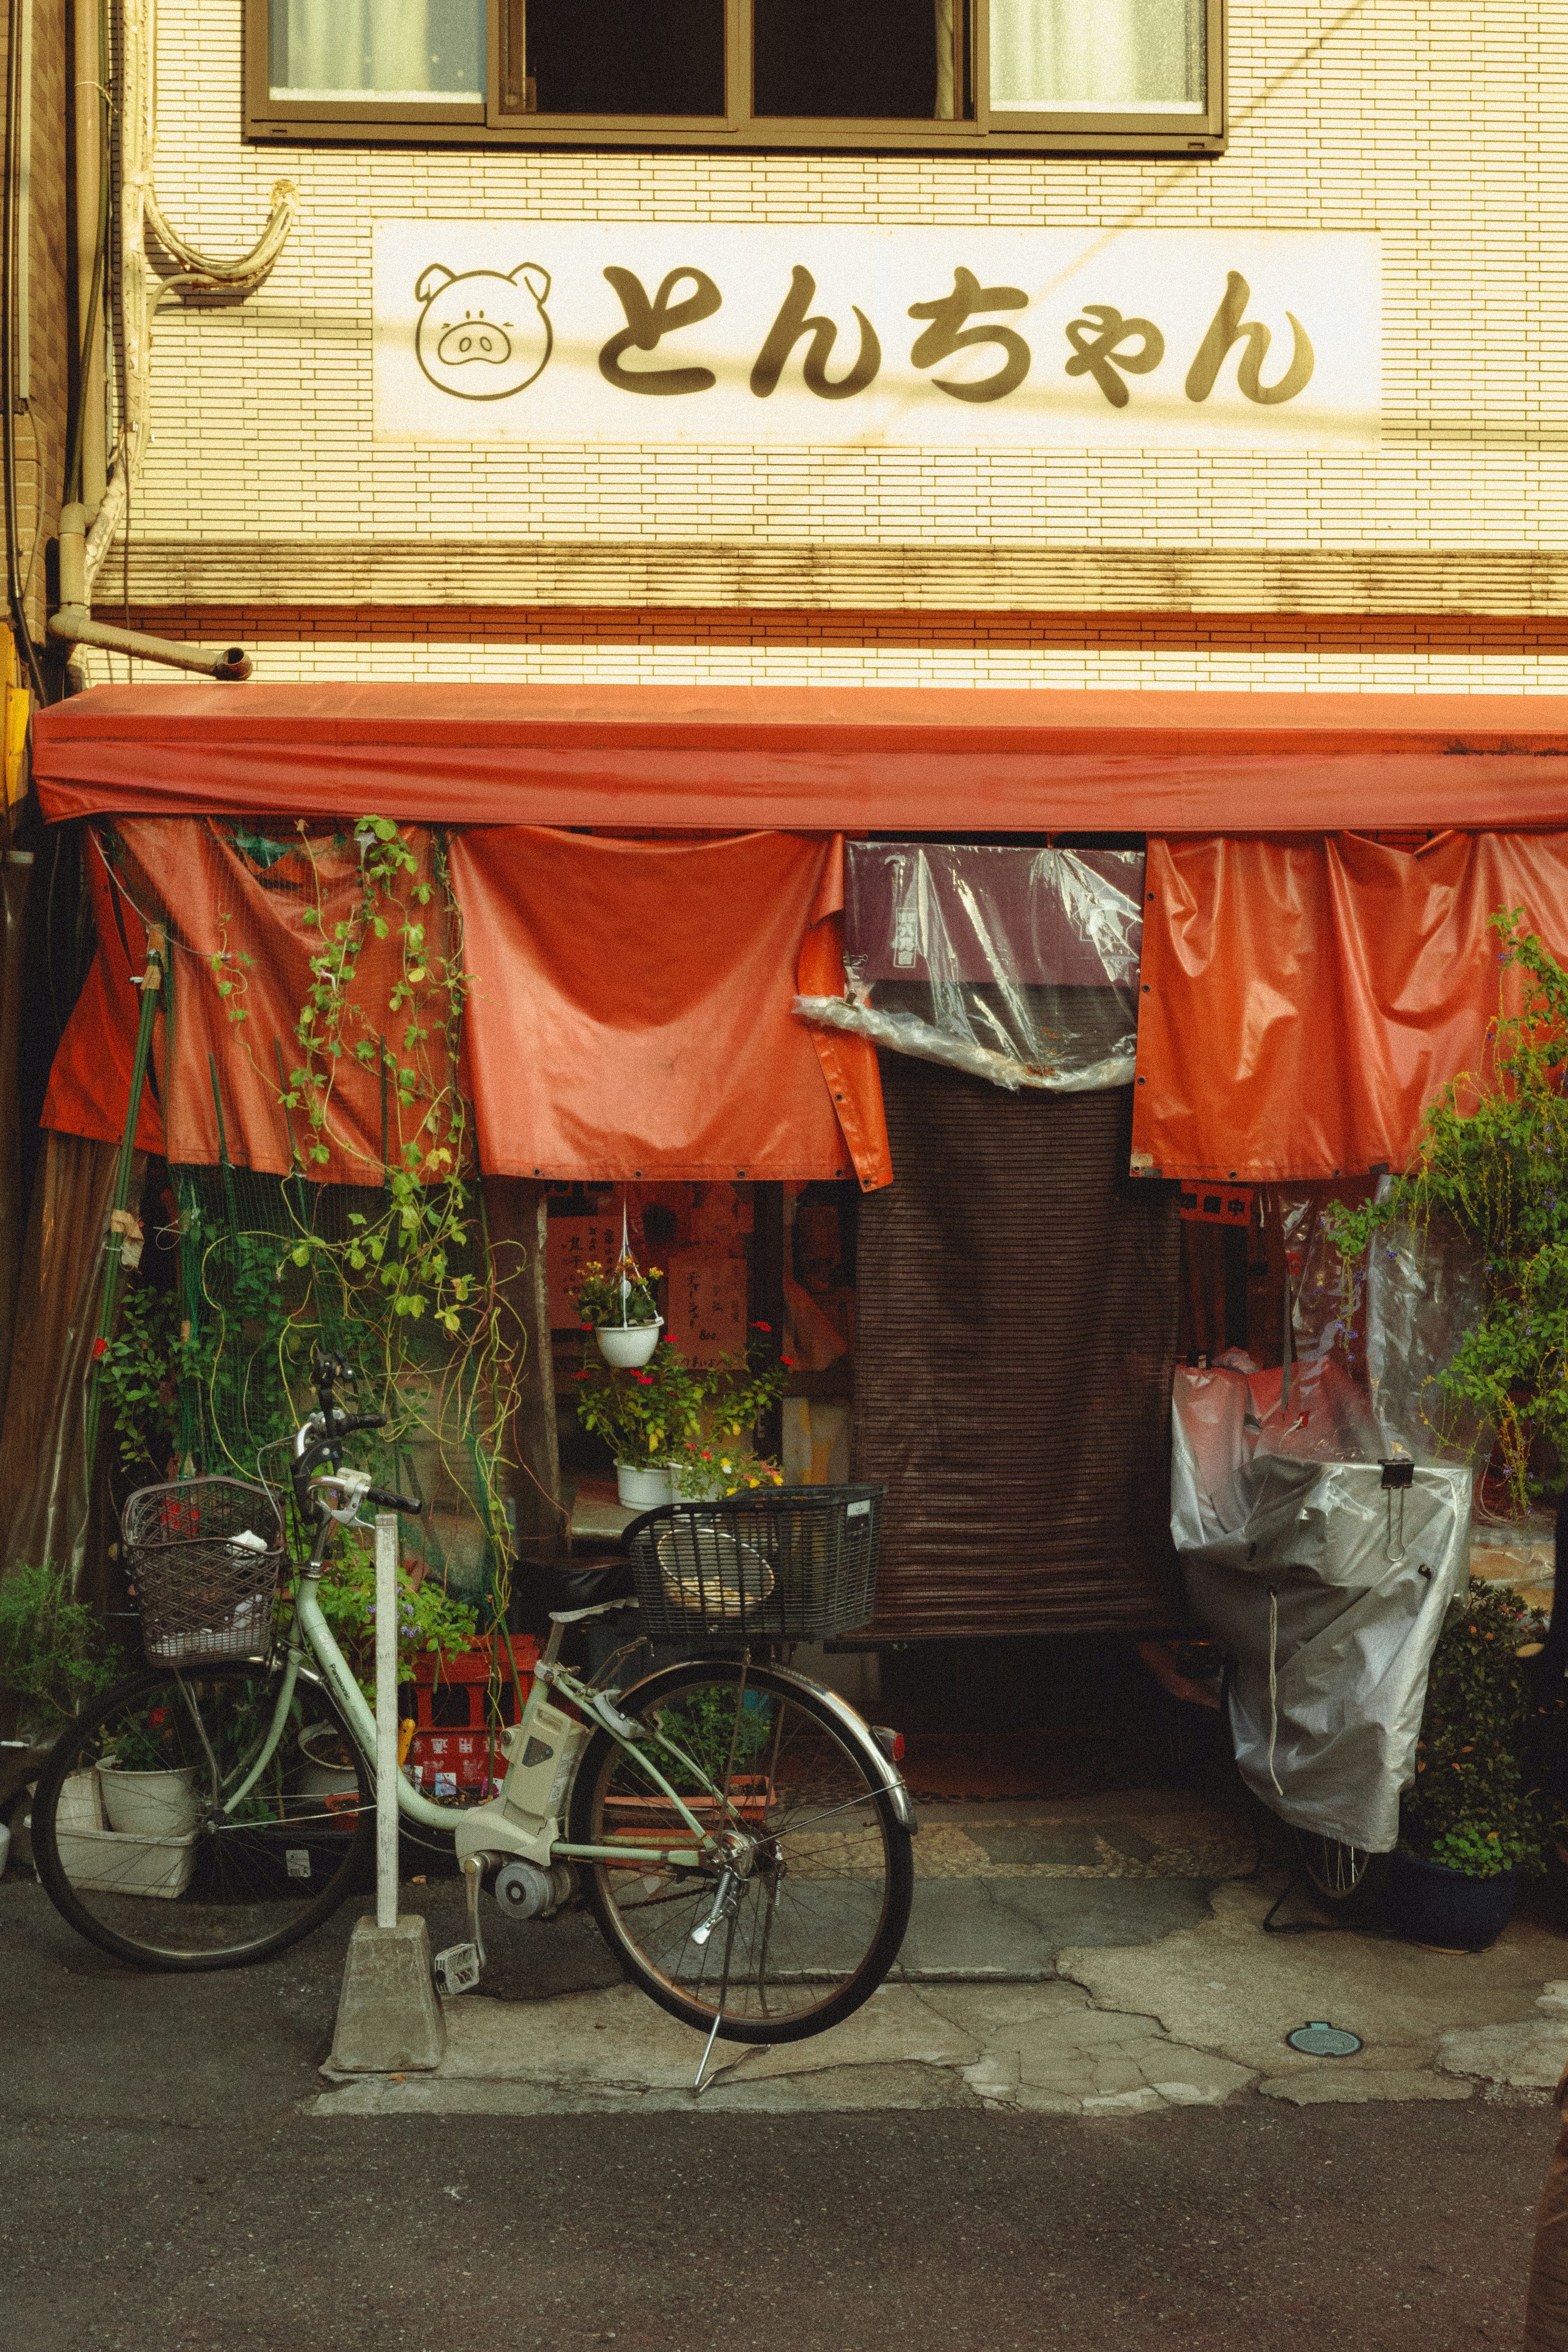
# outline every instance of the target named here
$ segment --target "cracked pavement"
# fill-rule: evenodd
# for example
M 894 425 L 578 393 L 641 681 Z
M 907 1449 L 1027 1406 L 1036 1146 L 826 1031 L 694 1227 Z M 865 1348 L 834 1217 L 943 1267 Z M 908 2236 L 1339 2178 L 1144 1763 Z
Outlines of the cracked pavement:
M 1548 2102 L 1568 2031 L 1568 1976 L 1557 1931 L 1527 1916 L 1481 1960 L 1449 1959 L 1360 1935 L 1262 1936 L 1277 1879 L 1192 1878 L 1193 1842 L 1151 1831 L 1122 1792 L 1120 1815 L 1149 1846 L 1141 1879 L 1084 1877 L 1083 1821 L 975 1822 L 971 1842 L 1011 1875 L 922 1879 L 917 1913 L 931 1972 L 889 1984 L 853 2021 L 818 2040 L 751 2060 L 697 2101 L 689 2088 L 700 2042 L 626 1985 L 582 1914 L 498 1934 L 487 1994 L 455 2004 L 447 2066 L 421 2081 L 321 2085 L 353 1911 L 275 1963 L 229 1975 L 140 1976 L 81 1944 L 16 1872 L 0 1887 L 9 2059 L 0 2084 L 0 2304 L 16 2352 L 558 2352 L 579 2342 L 718 2352 L 785 2340 L 798 2352 L 1455 2352 L 1517 2343 L 1531 2214 L 1556 2125 Z M 1282 2044 L 1288 2026 L 1325 2014 L 1368 2034 L 1361 2059 L 1299 2062 Z M 1031 1972 L 946 1975 L 965 1922 L 975 1969 L 994 1962 L 1004 1929 Z M 439 1944 L 461 1924 L 455 1886 L 409 1887 Z M 1020 1864 L 1063 1832 L 1054 1861 Z

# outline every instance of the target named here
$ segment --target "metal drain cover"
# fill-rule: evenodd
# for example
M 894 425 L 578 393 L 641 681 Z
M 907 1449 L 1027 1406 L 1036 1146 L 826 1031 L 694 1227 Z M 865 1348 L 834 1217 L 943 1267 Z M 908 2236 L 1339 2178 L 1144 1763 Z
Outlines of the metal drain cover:
M 1362 2039 L 1348 2030 L 1337 2027 L 1326 2021 L 1310 2021 L 1286 2035 L 1288 2045 L 1300 2053 L 1319 2057 L 1346 2057 L 1359 2053 L 1364 2047 Z

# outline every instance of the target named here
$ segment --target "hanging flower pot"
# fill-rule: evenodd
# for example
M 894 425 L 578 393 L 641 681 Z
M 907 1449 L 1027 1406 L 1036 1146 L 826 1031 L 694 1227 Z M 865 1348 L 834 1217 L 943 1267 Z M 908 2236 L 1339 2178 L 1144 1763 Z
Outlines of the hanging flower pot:
M 595 1327 L 595 1337 L 599 1349 L 608 1363 L 616 1368 L 636 1368 L 647 1364 L 658 1346 L 663 1319 L 656 1316 L 651 1322 L 644 1324 L 600 1324 Z

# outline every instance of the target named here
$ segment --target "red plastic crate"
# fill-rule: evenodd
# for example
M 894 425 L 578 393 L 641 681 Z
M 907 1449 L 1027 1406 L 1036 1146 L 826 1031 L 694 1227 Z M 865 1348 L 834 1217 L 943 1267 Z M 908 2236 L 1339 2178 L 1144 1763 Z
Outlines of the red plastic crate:
M 425 1652 L 416 1657 L 413 1682 L 415 1720 L 417 1732 L 481 1731 L 486 1728 L 487 1686 L 491 1683 L 492 1668 L 499 1666 L 499 1706 L 503 1723 L 515 1724 L 519 1714 L 518 1684 L 526 1701 L 541 1645 L 534 1636 L 497 1633 L 459 1653 Z M 506 1659 L 509 1637 L 511 1664 Z
M 506 1733 L 498 1728 L 493 1735 L 482 1731 L 416 1730 L 411 1739 L 405 1768 L 416 1788 L 437 1799 L 482 1798 L 499 1792 L 508 1767 L 500 1748 Z

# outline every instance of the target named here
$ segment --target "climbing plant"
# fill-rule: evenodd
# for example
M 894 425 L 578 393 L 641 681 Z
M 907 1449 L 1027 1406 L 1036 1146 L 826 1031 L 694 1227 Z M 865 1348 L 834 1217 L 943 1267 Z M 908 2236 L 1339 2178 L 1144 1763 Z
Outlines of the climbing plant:
M 237 918 L 221 911 L 200 953 L 237 1050 L 278 1111 L 293 1164 L 282 1179 L 229 1164 L 217 1060 L 212 1074 L 220 1165 L 174 1167 L 178 1230 L 159 1237 L 178 1249 L 178 1290 L 133 1292 L 109 1377 L 124 1459 L 174 1453 L 180 1470 L 279 1475 L 268 1458 L 311 1408 L 309 1361 L 319 1342 L 347 1357 L 359 1371 L 358 1409 L 390 1416 L 363 1454 L 389 1484 L 424 1483 L 437 1511 L 405 1531 L 405 1545 L 444 1577 L 461 1551 L 468 1599 L 488 1582 L 491 1609 L 504 1606 L 512 1540 L 497 1476 L 517 1398 L 524 1330 L 503 1303 L 510 1265 L 485 1230 L 470 1108 L 457 1077 L 467 990 L 458 912 L 441 844 L 374 814 L 330 839 L 300 824 L 281 841 L 235 827 L 227 843 L 263 878 L 281 920 L 305 948 L 305 977 L 279 1036 L 277 985 L 258 986 L 259 942 L 241 940 Z M 367 1075 L 381 1131 L 366 1139 L 363 1082 L 348 1106 L 342 1082 L 350 1066 Z

